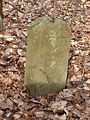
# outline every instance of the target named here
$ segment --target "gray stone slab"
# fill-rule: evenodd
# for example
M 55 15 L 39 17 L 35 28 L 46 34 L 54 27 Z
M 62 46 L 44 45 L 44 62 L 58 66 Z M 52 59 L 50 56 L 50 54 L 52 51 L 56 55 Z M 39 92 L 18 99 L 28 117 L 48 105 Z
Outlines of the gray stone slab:
M 58 19 L 55 20 L 55 22 L 52 22 L 52 19 L 49 17 L 45 17 L 47 16 L 39 18 L 32 23 L 31 24 L 28 33 L 27 47 L 26 58 L 25 78 L 25 80 L 24 82 L 33 97 L 40 96 L 40 95 L 42 96 L 46 95 L 50 93 L 56 92 L 60 90 L 64 89 L 64 88 L 66 84 L 67 73 L 68 63 L 69 53 L 70 45 L 71 33 L 69 27 L 65 21 Z

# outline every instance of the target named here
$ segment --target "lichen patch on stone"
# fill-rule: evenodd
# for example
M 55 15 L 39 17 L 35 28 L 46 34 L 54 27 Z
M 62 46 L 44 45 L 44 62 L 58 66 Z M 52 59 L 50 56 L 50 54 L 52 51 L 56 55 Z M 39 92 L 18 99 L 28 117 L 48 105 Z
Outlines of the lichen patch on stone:
M 56 62 L 54 61 L 53 60 L 50 67 L 54 69 L 56 65 Z

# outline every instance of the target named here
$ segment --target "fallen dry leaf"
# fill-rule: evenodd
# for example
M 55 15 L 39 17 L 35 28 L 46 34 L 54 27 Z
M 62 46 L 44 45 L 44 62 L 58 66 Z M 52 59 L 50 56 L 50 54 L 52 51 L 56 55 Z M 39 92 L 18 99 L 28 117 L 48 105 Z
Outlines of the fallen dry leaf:
M 35 117 L 43 118 L 45 115 L 44 111 L 39 111 L 41 112 L 37 112 L 33 113 L 37 116 Z
M 13 102 L 9 99 L 8 98 L 6 102 L 0 102 L 0 108 L 3 109 L 9 108 L 11 111 L 13 108 Z
M 12 83 L 12 79 L 8 78 L 5 78 L 3 81 L 4 84 L 8 85 Z
M 47 0 L 43 2 L 42 0 L 22 0 L 18 2 L 18 0 L 8 0 L 9 3 L 6 3 L 5 0 L 3 2 L 3 9 L 4 19 L 3 21 L 4 27 L 3 31 L 0 31 L 0 120 L 12 119 L 21 120 L 50 120 L 77 120 L 90 120 L 90 64 L 90 27 L 89 23 L 90 19 L 90 1 L 88 0 L 56 0 L 58 1 L 52 0 Z M 71 27 L 71 31 L 72 35 L 71 44 L 70 54 L 71 56 L 69 62 L 67 82 L 69 82 L 70 85 L 62 91 L 56 94 L 54 93 L 49 94 L 48 97 L 42 98 L 32 98 L 28 95 L 23 83 L 24 79 L 24 74 L 26 59 L 26 53 L 27 39 L 28 29 L 31 23 L 32 22 L 39 17 L 47 15 L 57 17 L 55 18 L 64 19 Z M 62 101 L 66 101 L 65 103 Z M 75 13 L 75 15 L 72 14 Z

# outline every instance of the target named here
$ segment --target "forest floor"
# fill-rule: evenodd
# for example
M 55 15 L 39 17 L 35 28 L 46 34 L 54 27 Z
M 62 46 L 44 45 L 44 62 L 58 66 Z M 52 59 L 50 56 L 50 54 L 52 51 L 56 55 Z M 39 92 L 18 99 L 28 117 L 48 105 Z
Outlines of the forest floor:
M 0 120 L 90 120 L 90 0 L 82 0 L 78 2 L 73 0 L 68 6 L 68 0 L 46 0 L 42 7 L 42 1 L 38 0 L 19 0 L 17 3 L 17 0 L 9 0 L 9 5 L 6 0 L 3 0 L 4 28 L 0 33 L 0 89 Z M 41 16 L 45 16 L 46 15 L 53 17 L 62 19 L 66 21 L 71 27 L 72 34 L 71 45 L 70 55 L 71 55 L 69 62 L 68 73 L 67 85 L 65 89 L 56 94 L 50 94 L 46 97 L 32 98 L 28 93 L 24 85 L 24 77 L 26 57 L 27 30 L 31 22 L 37 18 Z M 17 6 L 18 3 L 18 8 Z

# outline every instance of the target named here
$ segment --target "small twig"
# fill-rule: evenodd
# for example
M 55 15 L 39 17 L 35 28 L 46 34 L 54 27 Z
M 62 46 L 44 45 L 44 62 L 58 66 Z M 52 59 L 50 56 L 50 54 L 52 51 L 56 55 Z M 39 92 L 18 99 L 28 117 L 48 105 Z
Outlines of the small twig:
M 55 23 L 55 17 L 50 17 L 52 18 L 51 22 Z
M 21 26 L 16 26 L 12 27 L 12 26 L 5 27 L 1 30 L 0 31 L 1 32 L 7 29 L 13 29 L 18 28 L 25 29 L 26 28 L 27 30 L 28 26 L 23 26 L 25 25 Z
M 82 80 L 84 80 L 85 76 L 84 78 L 85 70 L 85 52 L 82 58 Z
M 16 11 L 17 13 L 17 23 L 19 23 L 18 18 L 18 10 Z M 17 10 L 18 8 L 18 0 L 17 1 Z
M 15 9 L 22 13 L 26 13 L 25 12 L 20 10 L 19 8 L 18 10 L 18 7 L 14 5 L 9 2 L 4 0 L 4 2 L 10 5 Z
M 45 1 L 46 0 L 41 0 L 41 8 L 40 8 L 39 12 L 40 14 L 43 8 L 43 5 Z

